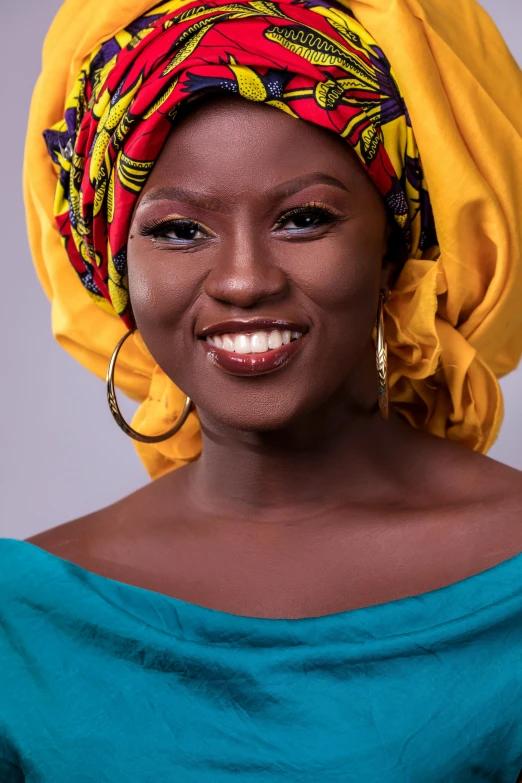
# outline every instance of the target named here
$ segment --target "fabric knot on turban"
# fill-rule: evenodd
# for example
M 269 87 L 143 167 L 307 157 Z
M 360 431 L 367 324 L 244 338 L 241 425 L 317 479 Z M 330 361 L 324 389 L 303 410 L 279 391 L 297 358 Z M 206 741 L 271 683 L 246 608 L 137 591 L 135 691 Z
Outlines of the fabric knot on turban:
M 497 377 L 516 367 L 522 348 L 522 281 L 518 219 L 522 189 L 521 74 L 490 19 L 473 0 L 456 0 L 451 9 L 425 0 L 352 0 L 343 4 L 321 0 L 240 0 L 230 3 L 171 0 L 159 5 L 136 0 L 112 0 L 102 10 L 96 0 L 67 0 L 46 39 L 43 72 L 34 94 L 26 152 L 25 192 L 31 243 L 40 278 L 53 303 L 53 329 L 58 340 L 87 367 L 103 378 L 108 360 L 123 330 L 134 326 L 128 294 L 126 245 L 134 205 L 185 100 L 211 90 L 224 91 L 260 102 L 338 133 L 352 147 L 380 193 L 390 217 L 400 231 L 408 257 L 386 306 L 385 323 L 389 354 L 390 401 L 413 425 L 485 452 L 493 442 L 502 420 L 502 402 Z M 115 381 L 130 397 L 142 401 L 132 426 L 151 435 L 167 429 L 180 411 L 183 395 L 154 362 L 137 332 L 127 361 L 120 361 Z M 201 446 L 196 412 L 175 438 L 155 445 L 134 444 L 153 479 L 198 456 Z M 495 54 L 495 79 L 487 55 L 477 56 L 473 42 L 479 32 Z

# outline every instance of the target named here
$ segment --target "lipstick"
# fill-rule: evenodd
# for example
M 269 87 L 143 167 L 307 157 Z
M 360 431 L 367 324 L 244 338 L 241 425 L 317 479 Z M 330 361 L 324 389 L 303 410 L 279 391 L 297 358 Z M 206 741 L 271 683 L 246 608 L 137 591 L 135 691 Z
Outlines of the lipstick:
M 207 354 L 208 359 L 216 366 L 230 374 L 244 376 L 255 376 L 270 373 L 285 366 L 299 351 L 305 338 L 303 336 L 279 348 L 260 353 L 241 354 L 228 351 L 211 345 L 205 341 L 200 341 Z
M 301 349 L 307 327 L 301 324 L 279 319 L 255 318 L 257 319 L 225 321 L 204 327 L 199 333 L 200 341 L 209 361 L 229 374 L 241 376 L 255 376 L 270 373 L 285 366 Z

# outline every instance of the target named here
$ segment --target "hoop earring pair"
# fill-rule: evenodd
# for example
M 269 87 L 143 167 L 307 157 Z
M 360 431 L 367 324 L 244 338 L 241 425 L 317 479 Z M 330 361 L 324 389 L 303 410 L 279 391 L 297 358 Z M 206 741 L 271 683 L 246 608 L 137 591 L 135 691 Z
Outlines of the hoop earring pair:
M 125 420 L 121 413 L 116 399 L 114 381 L 114 371 L 118 354 L 125 340 L 136 330 L 132 329 L 120 339 L 113 352 L 108 368 L 106 377 L 107 395 L 110 410 L 116 422 L 126 435 L 142 443 L 158 443 L 171 437 L 177 433 L 185 422 L 192 407 L 192 400 L 186 396 L 182 411 L 178 419 L 170 430 L 165 433 L 154 436 L 143 435 L 132 428 Z M 387 297 L 385 291 L 380 291 L 379 306 L 377 321 L 377 336 L 376 355 L 378 402 L 381 415 L 386 420 L 389 414 L 387 374 L 387 346 L 384 333 L 384 305 Z

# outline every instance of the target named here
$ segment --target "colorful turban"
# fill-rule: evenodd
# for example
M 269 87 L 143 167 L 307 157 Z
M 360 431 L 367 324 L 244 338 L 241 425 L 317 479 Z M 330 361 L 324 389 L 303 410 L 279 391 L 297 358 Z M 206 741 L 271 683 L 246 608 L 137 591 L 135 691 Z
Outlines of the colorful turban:
M 274 106 L 293 117 L 307 120 L 336 132 L 354 148 L 404 235 L 405 242 L 414 257 L 435 244 L 433 217 L 416 144 L 402 96 L 383 52 L 350 13 L 330 5 L 302 0 L 243 0 L 223 5 L 215 0 L 205 3 L 170 0 L 141 17 L 98 48 L 86 60 L 66 104 L 65 117 L 43 134 L 54 162 L 58 165 L 59 179 L 55 203 L 56 220 L 68 254 L 85 288 L 97 303 L 120 316 L 128 328 L 134 326 L 129 310 L 126 252 L 128 233 L 135 202 L 171 129 L 182 101 L 206 90 L 224 91 Z
M 522 76 L 490 19 L 473 0 L 427 0 L 330 0 L 241 0 L 229 3 L 173 0 L 158 5 L 136 0 L 67 0 L 50 30 L 44 48 L 44 67 L 33 98 L 26 151 L 24 182 L 31 245 L 40 279 L 53 303 L 53 331 L 60 344 L 103 379 L 115 344 L 133 323 L 127 287 L 126 243 L 134 205 L 185 100 L 210 90 L 226 91 L 273 107 L 337 132 L 355 150 L 401 233 L 409 255 L 386 306 L 385 324 L 389 355 L 390 402 L 413 425 L 485 452 L 493 442 L 502 419 L 502 401 L 497 378 L 515 367 L 522 351 L 522 278 L 519 219 L 522 188 Z M 166 431 L 180 412 L 184 396 L 156 365 L 137 332 L 126 356 L 118 359 L 115 384 L 141 404 L 131 424 L 145 434 Z M 197 415 L 194 411 L 178 435 L 158 444 L 134 444 L 153 479 L 199 456 L 201 445 Z

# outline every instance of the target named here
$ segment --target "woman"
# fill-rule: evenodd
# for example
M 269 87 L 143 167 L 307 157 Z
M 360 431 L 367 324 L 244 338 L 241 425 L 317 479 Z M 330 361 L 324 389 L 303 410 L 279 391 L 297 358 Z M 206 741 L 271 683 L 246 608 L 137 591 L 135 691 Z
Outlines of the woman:
M 25 175 L 29 228 L 39 277 L 53 302 L 53 332 L 64 347 L 102 378 L 108 370 L 109 405 L 120 427 L 133 438 L 153 483 L 104 509 L 22 541 L 2 539 L 2 680 L 0 767 L 2 781 L 277 781 L 515 781 L 522 766 L 522 483 L 520 473 L 485 457 L 503 418 L 497 377 L 515 367 L 522 351 L 520 229 L 517 220 L 522 174 L 519 72 L 489 18 L 472 0 L 437 7 L 422 2 L 299 2 L 113 3 L 101 10 L 93 3 L 66 2 L 49 34 L 30 119 Z M 112 380 L 141 403 L 130 427 L 121 419 Z M 477 35 L 485 44 L 480 58 L 474 53 Z

